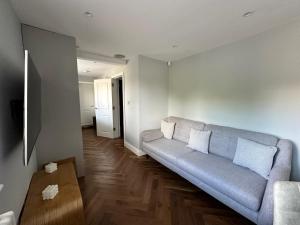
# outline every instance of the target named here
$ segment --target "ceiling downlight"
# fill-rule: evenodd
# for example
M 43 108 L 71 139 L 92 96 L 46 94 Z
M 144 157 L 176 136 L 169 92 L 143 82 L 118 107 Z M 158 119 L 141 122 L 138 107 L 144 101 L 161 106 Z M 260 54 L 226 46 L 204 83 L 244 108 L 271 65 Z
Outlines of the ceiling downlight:
M 85 11 L 87 12 L 84 12 L 84 14 L 86 17 L 91 18 L 93 17 L 93 13 L 89 11 Z
M 242 16 L 244 17 L 248 17 L 252 16 L 255 12 L 256 11 L 249 11 L 245 12 Z

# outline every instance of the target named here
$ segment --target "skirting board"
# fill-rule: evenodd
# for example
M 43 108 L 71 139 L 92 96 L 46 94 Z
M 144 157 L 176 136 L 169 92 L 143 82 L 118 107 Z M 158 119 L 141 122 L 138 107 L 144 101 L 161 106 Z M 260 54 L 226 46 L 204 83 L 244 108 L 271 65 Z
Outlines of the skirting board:
M 138 156 L 141 156 L 146 154 L 141 150 L 137 148 L 129 143 L 125 141 L 124 142 L 124 146 L 130 150 L 135 154 Z

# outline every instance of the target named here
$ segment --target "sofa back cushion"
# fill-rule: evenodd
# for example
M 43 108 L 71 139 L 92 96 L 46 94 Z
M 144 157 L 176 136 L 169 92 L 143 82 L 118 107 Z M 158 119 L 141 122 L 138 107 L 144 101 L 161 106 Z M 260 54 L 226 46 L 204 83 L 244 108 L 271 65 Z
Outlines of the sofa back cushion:
M 274 159 L 274 155 L 275 155 L 278 149 L 274 146 L 269 146 L 261 144 L 256 142 L 241 138 L 238 138 L 237 149 L 232 163 L 248 168 L 253 171 L 267 179 L 271 171 Z
M 175 122 L 175 128 L 173 136 L 174 139 L 187 143 L 188 143 L 189 139 L 190 132 L 191 128 L 193 128 L 199 130 L 204 130 L 205 125 L 203 122 L 199 122 L 185 119 L 177 117 L 169 117 L 165 119 L 165 120 L 169 122 Z
M 258 143 L 270 146 L 277 146 L 278 138 L 272 135 L 256 132 L 233 128 L 207 124 L 204 129 L 207 130 L 212 131 L 209 148 L 209 153 L 211 153 L 228 159 L 233 160 L 236 150 L 238 138 L 241 138 L 257 142 Z
M 168 139 L 172 139 L 173 137 L 174 132 L 175 124 L 174 122 L 167 122 L 164 120 L 162 120 L 161 123 L 161 132 L 163 133 L 164 137 Z

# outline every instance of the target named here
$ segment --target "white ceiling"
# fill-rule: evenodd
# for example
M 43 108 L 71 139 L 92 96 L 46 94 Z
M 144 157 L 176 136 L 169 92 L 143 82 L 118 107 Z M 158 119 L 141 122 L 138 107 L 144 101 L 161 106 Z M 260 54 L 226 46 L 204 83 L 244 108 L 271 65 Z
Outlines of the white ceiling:
M 112 56 L 116 53 L 124 54 L 129 57 L 137 54 L 141 54 L 163 60 L 175 60 L 245 38 L 290 21 L 294 18 L 300 16 L 300 0 L 294 0 L 127 0 L 11 0 L 16 11 L 22 22 L 31 25 L 76 37 L 78 46 L 83 50 Z M 242 17 L 245 12 L 256 10 L 254 15 L 246 18 Z M 83 15 L 87 11 L 93 12 L 93 19 Z M 173 49 L 172 45 L 179 46 Z
M 106 75 L 107 75 L 108 72 L 112 70 L 116 67 L 116 64 L 112 64 L 103 62 L 86 60 L 82 59 L 77 59 L 78 69 L 78 75 L 83 76 L 94 77 L 94 78 L 98 77 L 102 77 Z

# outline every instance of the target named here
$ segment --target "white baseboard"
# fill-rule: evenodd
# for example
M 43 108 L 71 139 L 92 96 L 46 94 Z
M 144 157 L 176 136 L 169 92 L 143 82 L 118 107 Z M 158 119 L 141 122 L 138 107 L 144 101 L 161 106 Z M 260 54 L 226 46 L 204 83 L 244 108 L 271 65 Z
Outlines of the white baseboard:
M 130 150 L 135 154 L 138 156 L 141 156 L 146 154 L 141 150 L 137 148 L 129 143 L 125 141 L 124 142 L 124 146 Z

